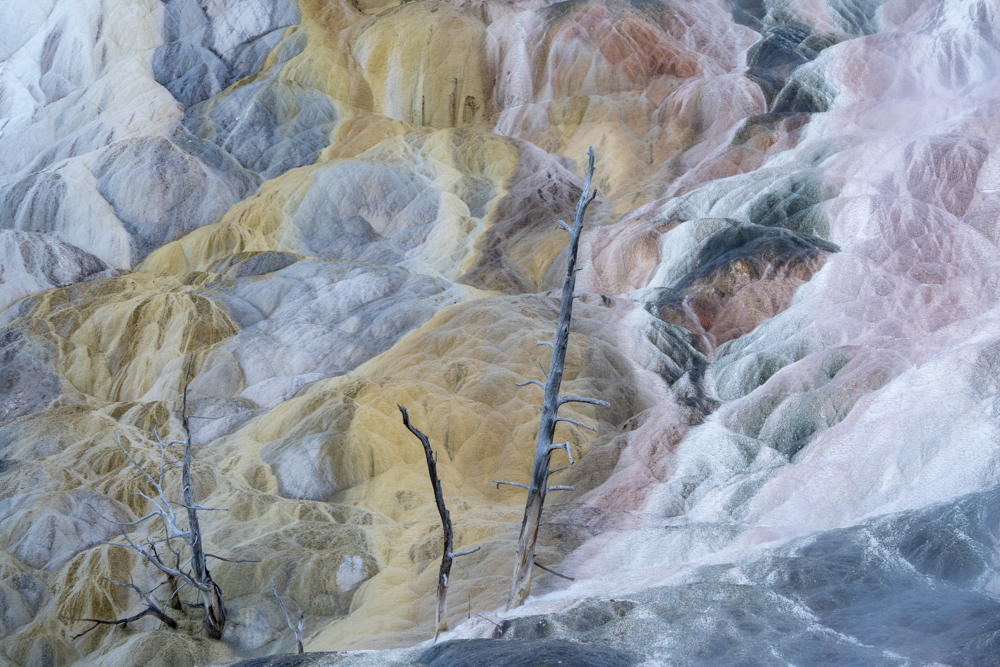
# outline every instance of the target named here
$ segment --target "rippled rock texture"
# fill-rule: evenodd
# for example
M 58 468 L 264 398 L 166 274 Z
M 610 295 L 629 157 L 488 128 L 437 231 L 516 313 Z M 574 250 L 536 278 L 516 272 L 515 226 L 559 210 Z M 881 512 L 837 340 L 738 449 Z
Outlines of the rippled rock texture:
M 0 19 L 0 665 L 48 665 L 341 664 L 521 664 L 544 659 L 579 665 L 986 664 L 997 663 L 1000 401 L 1000 8 L 989 0 L 82 0 L 4 0 Z M 203 517 L 206 543 L 235 562 L 212 561 L 232 619 L 221 642 L 200 637 L 200 612 L 175 603 L 176 631 L 151 618 L 87 633 L 75 618 L 119 618 L 140 612 L 142 600 L 110 579 L 155 587 L 163 577 L 128 550 L 106 517 L 129 522 L 149 511 L 145 486 L 116 442 L 145 467 L 160 461 L 156 439 L 181 435 L 177 411 L 189 357 L 197 502 L 226 509 Z M 548 499 L 536 558 L 574 577 L 572 583 L 540 571 L 526 607 L 503 613 L 524 495 L 489 481 L 527 479 L 541 403 L 540 380 L 557 314 L 566 239 L 555 221 L 573 216 L 588 145 L 595 147 L 598 197 L 588 212 L 563 391 L 610 401 L 563 410 L 598 431 L 559 425 L 577 463 L 558 480 L 576 489 Z M 432 636 L 440 528 L 419 445 L 400 423 L 397 402 L 432 440 L 459 548 L 482 547 L 451 570 L 449 632 L 436 647 L 415 646 Z M 305 611 L 307 650 L 391 649 L 387 653 L 273 658 L 295 648 L 271 582 L 294 614 Z

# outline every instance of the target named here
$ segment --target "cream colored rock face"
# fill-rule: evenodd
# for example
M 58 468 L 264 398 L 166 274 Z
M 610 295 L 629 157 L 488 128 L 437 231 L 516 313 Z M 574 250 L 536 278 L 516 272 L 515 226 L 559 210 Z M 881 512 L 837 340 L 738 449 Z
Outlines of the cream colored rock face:
M 496 49 L 496 44 L 490 44 L 485 25 L 470 11 L 457 10 L 447 2 L 421 2 L 386 11 L 361 29 L 352 46 L 352 53 L 373 91 L 376 110 L 390 118 L 430 127 L 457 127 L 489 121 L 492 115 L 491 93 L 495 76 L 487 62 L 487 54 Z
M 409 647 L 432 636 L 440 530 L 420 445 L 401 424 L 397 402 L 431 441 L 460 550 L 480 546 L 451 570 L 449 624 L 496 612 L 506 598 L 524 497 L 489 480 L 527 481 L 540 411 L 542 378 L 558 307 L 566 238 L 555 221 L 573 218 L 587 146 L 595 146 L 598 198 L 588 211 L 563 393 L 606 399 L 611 408 L 572 404 L 562 414 L 598 429 L 559 424 L 577 463 L 553 482 L 575 488 L 547 498 L 538 561 L 577 577 L 574 583 L 540 575 L 524 611 L 565 609 L 583 598 L 691 581 L 699 565 L 730 563 L 802 534 L 859 524 L 865 517 L 944 503 L 997 485 L 996 334 L 1000 190 L 999 15 L 984 1 L 769 0 L 737 9 L 722 0 L 419 1 L 273 0 L 2 0 L 0 12 L 0 665 L 195 665 L 291 651 L 295 642 L 273 597 L 272 583 L 295 617 L 305 610 L 307 650 Z M 146 514 L 148 490 L 116 442 L 149 471 L 160 465 L 158 441 L 182 436 L 176 412 L 189 358 L 197 502 L 225 510 L 202 517 L 208 551 L 238 562 L 210 561 L 233 620 L 221 642 L 201 639 L 199 612 L 170 603 L 173 632 L 150 618 L 72 638 L 88 625 L 68 618 L 119 619 L 143 609 L 136 594 L 109 582 L 133 579 L 167 605 L 171 583 L 125 548 L 115 526 Z M 464 624 L 461 636 L 490 634 L 492 624 Z M 165 488 L 180 496 L 173 470 Z

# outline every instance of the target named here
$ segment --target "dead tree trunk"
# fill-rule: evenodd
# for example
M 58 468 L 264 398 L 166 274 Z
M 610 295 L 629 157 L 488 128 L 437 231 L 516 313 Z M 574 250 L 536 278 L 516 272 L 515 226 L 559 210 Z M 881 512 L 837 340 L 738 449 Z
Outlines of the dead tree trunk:
M 436 462 L 427 436 L 410 424 L 407 408 L 397 404 L 402 416 L 403 422 L 409 431 L 420 440 L 424 450 L 436 504 L 443 526 L 444 540 L 443 555 L 439 572 L 436 601 L 436 619 L 435 641 L 441 632 L 447 630 L 447 623 L 445 618 L 448 586 L 452 563 L 459 556 L 466 555 L 478 551 L 480 547 L 470 550 L 457 553 L 453 553 L 453 532 L 449 512 L 446 507 L 440 482 L 436 469 Z
M 537 536 L 543 505 L 548 490 L 567 489 L 572 487 L 551 487 L 547 485 L 548 476 L 556 471 L 550 470 L 551 454 L 558 449 L 564 449 L 573 465 L 569 443 L 553 444 L 555 426 L 562 421 L 593 429 L 574 420 L 557 416 L 560 406 L 573 401 L 608 406 L 606 402 L 588 398 L 559 396 L 568 342 L 575 286 L 577 253 L 586 209 L 596 196 L 596 190 L 590 191 L 594 169 L 594 154 L 592 146 L 588 152 L 588 170 L 582 194 L 576 208 L 573 227 L 560 220 L 559 225 L 570 234 L 570 240 L 556 336 L 553 343 L 538 343 L 552 346 L 553 351 L 550 367 L 544 386 L 540 381 L 531 381 L 523 384 L 535 384 L 544 387 L 544 400 L 530 483 L 526 486 L 528 493 L 516 557 L 512 583 L 507 604 L 507 610 L 520 606 L 529 593 Z
M 181 419 L 186 438 L 182 472 L 182 489 L 184 504 L 187 511 L 191 555 L 192 579 L 201 596 L 203 608 L 206 614 L 203 624 L 203 630 L 208 637 L 219 640 L 222 636 L 226 621 L 226 615 L 221 590 L 213 580 L 207 566 L 207 558 L 203 548 L 202 537 L 194 500 L 191 473 L 191 451 L 192 439 L 187 408 L 187 394 L 193 355 L 187 368 L 182 400 Z

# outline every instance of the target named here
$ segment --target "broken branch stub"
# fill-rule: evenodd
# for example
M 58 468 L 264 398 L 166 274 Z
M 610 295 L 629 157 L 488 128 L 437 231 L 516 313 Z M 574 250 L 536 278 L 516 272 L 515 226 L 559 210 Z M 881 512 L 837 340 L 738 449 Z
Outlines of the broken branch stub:
M 536 561 L 534 561 L 534 565 L 545 571 L 550 573 L 558 577 L 571 581 L 575 581 L 575 578 L 562 574 L 554 570 L 540 564 Z
M 402 416 L 403 423 L 406 427 L 421 443 L 424 450 L 436 504 L 442 522 L 444 537 L 444 544 L 442 560 L 439 572 L 436 602 L 436 620 L 435 641 L 441 632 L 447 630 L 447 623 L 445 617 L 448 587 L 452 564 L 458 556 L 466 555 L 478 551 L 480 547 L 457 553 L 453 552 L 453 531 L 449 513 L 445 505 L 440 480 L 437 473 L 435 457 L 427 436 L 410 424 L 408 410 L 403 405 L 397 404 Z
M 303 635 L 302 637 L 304 624 L 305 612 L 302 611 L 297 625 L 293 623 L 283 602 L 276 590 L 273 579 L 271 582 L 273 594 L 277 600 L 286 620 L 287 625 L 293 632 L 296 639 L 297 651 L 300 655 L 304 653 Z
M 590 428 L 573 420 L 558 417 L 559 406 L 570 401 L 605 405 L 603 401 L 574 397 L 560 398 L 559 394 L 568 344 L 577 269 L 576 265 L 578 249 L 586 209 L 596 196 L 596 190 L 591 192 L 594 169 L 594 154 L 592 146 L 588 152 L 588 169 L 582 193 L 576 208 L 573 226 L 560 225 L 570 233 L 567 263 L 561 299 L 559 318 L 554 343 L 538 341 L 553 348 L 552 358 L 544 389 L 543 407 L 521 532 L 519 538 L 512 582 L 507 604 L 507 610 L 520 606 L 529 594 L 539 522 L 547 489 L 551 455 L 554 450 L 553 439 L 556 424 L 561 421 Z M 566 444 L 565 450 L 569 455 L 569 448 Z

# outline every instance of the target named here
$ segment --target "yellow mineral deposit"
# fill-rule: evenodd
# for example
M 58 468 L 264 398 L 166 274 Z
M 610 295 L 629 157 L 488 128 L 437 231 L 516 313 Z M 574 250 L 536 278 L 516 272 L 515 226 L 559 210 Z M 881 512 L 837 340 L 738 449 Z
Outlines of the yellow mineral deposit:
M 316 383 L 305 392 L 216 443 L 209 456 L 234 477 L 268 493 L 320 497 L 374 510 L 359 548 L 372 549 L 380 568 L 355 594 L 350 617 L 326 628 L 310 646 L 397 646 L 433 635 L 433 604 L 430 617 L 419 601 L 436 583 L 435 559 L 440 556 L 440 526 L 422 462 L 422 451 L 399 421 L 396 402 L 411 405 L 414 422 L 426 425 L 427 435 L 437 445 L 439 475 L 454 518 L 457 545 L 486 545 L 482 552 L 465 557 L 454 567 L 450 595 L 454 603 L 471 595 L 479 608 L 495 608 L 504 602 L 523 498 L 516 490 L 495 487 L 490 477 L 521 478 L 529 471 L 540 398 L 535 387 L 515 387 L 515 383 L 538 377 L 538 361 L 548 361 L 535 341 L 552 333 L 557 313 L 554 301 L 532 297 L 479 300 L 444 311 L 350 376 Z M 605 324 L 617 311 L 599 303 L 578 305 L 576 332 L 567 362 L 566 393 L 605 395 L 615 408 L 602 413 L 587 405 L 565 411 L 567 415 L 613 430 L 610 425 L 654 403 L 655 397 L 632 393 L 633 373 Z M 559 435 L 571 441 L 575 457 L 585 460 L 592 447 L 606 447 L 607 437 L 596 439 L 587 431 L 560 426 Z M 559 545 L 548 543 L 539 558 L 557 561 Z M 584 477 L 578 488 L 581 493 L 598 480 Z M 589 471 L 567 473 L 567 484 Z

